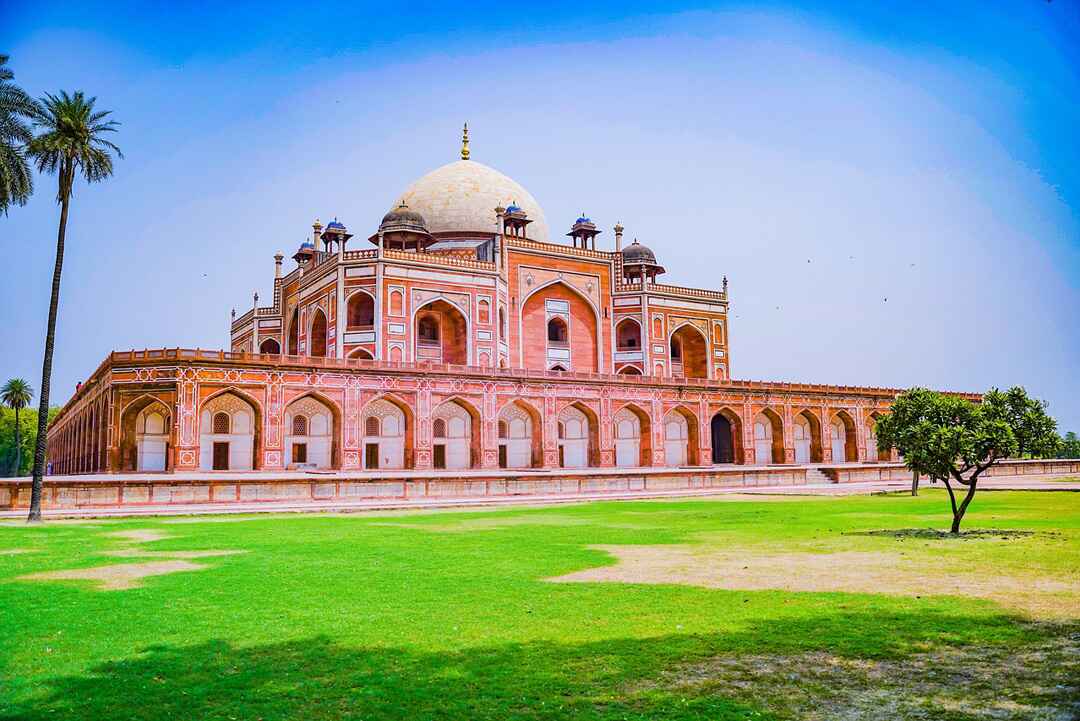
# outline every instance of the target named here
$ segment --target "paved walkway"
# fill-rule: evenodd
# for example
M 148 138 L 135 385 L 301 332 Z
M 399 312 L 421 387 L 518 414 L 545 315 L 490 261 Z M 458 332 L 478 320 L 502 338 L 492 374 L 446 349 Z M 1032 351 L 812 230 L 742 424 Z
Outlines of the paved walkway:
M 313 512 L 351 512 L 424 509 L 552 505 L 607 500 L 634 500 L 709 497 L 799 496 L 822 497 L 904 492 L 910 489 L 910 481 L 880 481 L 836 484 L 820 484 L 796 486 L 734 487 L 694 490 L 605 492 L 581 494 L 547 494 L 543 495 L 400 499 L 366 499 L 354 501 L 300 502 L 281 501 L 180 504 L 46 510 L 42 514 L 47 518 L 97 518 L 120 517 Z M 1018 490 L 1080 492 L 1080 479 L 1073 477 L 1034 476 L 989 477 L 979 482 L 980 491 Z M 0 511 L 0 518 L 19 519 L 26 517 L 26 510 Z

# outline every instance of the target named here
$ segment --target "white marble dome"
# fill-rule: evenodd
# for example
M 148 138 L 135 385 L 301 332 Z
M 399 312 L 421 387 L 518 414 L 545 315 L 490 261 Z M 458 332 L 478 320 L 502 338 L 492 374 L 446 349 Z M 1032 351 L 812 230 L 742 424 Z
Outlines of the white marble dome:
M 422 214 L 428 231 L 432 234 L 457 231 L 494 233 L 496 218 L 494 210 L 496 206 L 505 207 L 515 202 L 533 222 L 527 226 L 527 237 L 534 240 L 549 242 L 548 228 L 542 209 L 530 193 L 515 181 L 496 170 L 473 160 L 459 160 L 433 170 L 412 183 L 394 202 L 393 207 L 398 207 L 403 200 L 409 209 Z

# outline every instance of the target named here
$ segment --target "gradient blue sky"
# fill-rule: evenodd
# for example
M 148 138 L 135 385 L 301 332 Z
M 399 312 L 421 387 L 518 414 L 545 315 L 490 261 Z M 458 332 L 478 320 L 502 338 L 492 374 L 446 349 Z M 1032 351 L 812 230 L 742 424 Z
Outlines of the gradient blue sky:
M 0 51 L 9 53 L 16 80 L 32 93 L 82 88 L 115 112 L 126 157 L 107 184 L 77 187 L 70 221 L 53 385 L 55 401 L 62 403 L 112 348 L 225 345 L 229 308 L 247 309 L 254 289 L 268 299 L 275 251 L 292 252 L 315 218 L 338 217 L 364 236 L 412 179 L 456 157 L 461 122 L 471 123 L 473 157 L 514 177 L 538 198 L 554 231 L 584 211 L 609 230 L 618 221 L 658 253 L 672 283 L 715 288 L 725 272 L 732 282 L 732 373 L 743 378 L 977 390 L 1020 383 L 1049 401 L 1063 428 L 1080 430 L 1080 11 L 1077 0 L 925 3 L 486 3 L 341 4 L 52 2 L 0 2 Z M 36 198 L 0 221 L 9 268 L 0 292 L 0 326 L 6 330 L 0 377 L 23 376 L 37 387 L 57 218 L 53 178 L 39 178 Z

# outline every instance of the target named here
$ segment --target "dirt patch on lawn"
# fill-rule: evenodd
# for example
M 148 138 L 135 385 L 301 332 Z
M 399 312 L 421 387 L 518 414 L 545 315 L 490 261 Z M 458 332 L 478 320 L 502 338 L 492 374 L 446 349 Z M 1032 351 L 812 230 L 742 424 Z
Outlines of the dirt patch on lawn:
M 247 552 L 242 550 L 217 550 L 179 551 L 149 551 L 131 548 L 127 549 L 108 551 L 103 552 L 99 555 L 124 558 L 162 558 L 185 559 L 194 559 L 232 555 Z
M 647 584 L 678 584 L 732 590 L 779 590 L 797 592 L 842 592 L 912 596 L 955 595 L 988 599 L 1036 617 L 1073 619 L 1080 617 L 1080 580 L 965 573 L 946 573 L 899 553 L 869 552 L 805 553 L 765 553 L 753 550 L 733 551 L 710 551 L 692 547 L 669 546 L 593 546 L 616 557 L 617 564 L 577 572 L 551 579 L 556 582 L 613 582 Z
M 823 651 L 793 655 L 718 656 L 700 663 L 676 667 L 655 681 L 639 685 L 630 691 L 647 692 L 658 689 L 697 695 L 704 693 L 727 696 L 766 710 L 780 717 L 805 721 L 893 721 L 897 719 L 950 719 L 1010 721 L 1061 721 L 1080 717 L 1080 629 L 1061 627 L 1044 640 L 1019 647 L 973 646 L 936 649 L 897 660 L 874 660 L 840 657 Z M 1033 627 L 1032 637 L 1047 636 Z
M 552 515 L 526 515 L 520 516 L 464 519 L 450 523 L 431 524 L 427 523 L 387 522 L 376 522 L 371 525 L 400 527 L 437 532 L 451 533 L 495 530 L 523 526 L 552 526 L 557 527 L 580 526 L 595 526 L 636 529 L 651 527 L 632 524 L 606 524 L 587 518 Z
M 95 582 L 98 590 L 104 591 L 113 590 L 125 590 L 140 587 L 144 578 L 182 572 L 202 570 L 209 567 L 184 560 L 166 560 L 143 563 L 107 565 L 89 568 L 43 572 L 21 576 L 18 580 L 36 581 L 87 580 Z
M 105 535 L 123 540 L 134 542 L 152 542 L 169 538 L 172 536 L 157 530 L 147 529 L 135 529 L 137 530 L 119 531 L 110 533 Z

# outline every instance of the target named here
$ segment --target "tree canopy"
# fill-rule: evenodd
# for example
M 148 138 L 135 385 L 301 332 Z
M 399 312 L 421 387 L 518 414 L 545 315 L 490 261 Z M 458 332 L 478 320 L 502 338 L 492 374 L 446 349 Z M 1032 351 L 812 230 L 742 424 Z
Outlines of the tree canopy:
M 1055 420 L 1047 415 L 1045 403 L 1028 397 L 1024 388 L 1015 387 L 1005 392 L 994 389 L 987 392 L 978 404 L 965 398 L 920 388 L 911 389 L 897 397 L 889 414 L 877 423 L 876 430 L 879 448 L 897 449 L 913 472 L 944 483 L 948 491 L 953 513 L 952 532 L 958 533 L 961 520 L 975 494 L 979 476 L 1001 459 L 1018 456 L 1023 438 L 1026 453 L 1044 456 L 1052 455 L 1057 451 L 1058 443 Z M 967 489 L 965 497 L 958 503 L 953 487 L 953 482 Z

